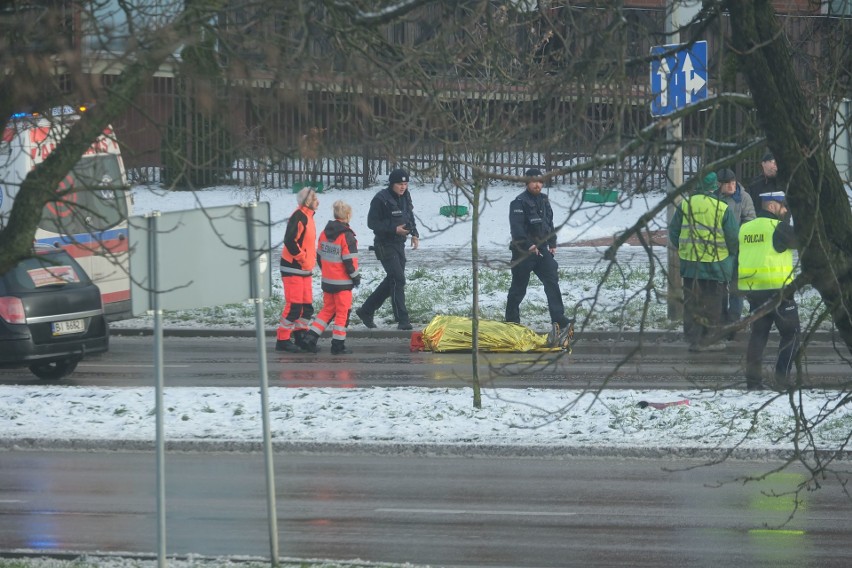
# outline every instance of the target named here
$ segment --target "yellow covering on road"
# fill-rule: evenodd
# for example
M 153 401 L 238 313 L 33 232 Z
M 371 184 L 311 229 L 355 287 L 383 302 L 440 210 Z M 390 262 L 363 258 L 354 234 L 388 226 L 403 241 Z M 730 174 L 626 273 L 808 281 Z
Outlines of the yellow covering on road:
M 552 352 L 564 350 L 560 347 L 551 345 L 551 340 L 547 334 L 538 334 L 528 328 L 518 324 L 479 319 L 479 350 L 489 352 Z M 472 351 L 472 319 L 463 317 L 440 315 L 434 317 L 422 333 L 425 349 L 433 352 Z

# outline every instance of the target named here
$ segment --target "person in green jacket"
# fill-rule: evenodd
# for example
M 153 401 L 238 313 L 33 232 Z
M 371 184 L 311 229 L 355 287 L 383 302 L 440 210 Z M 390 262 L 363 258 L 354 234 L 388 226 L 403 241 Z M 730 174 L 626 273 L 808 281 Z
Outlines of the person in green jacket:
M 716 351 L 725 349 L 724 343 L 707 344 L 706 338 L 716 332 L 720 324 L 723 300 L 727 295 L 728 284 L 733 277 L 734 257 L 737 253 L 739 224 L 727 204 L 712 194 L 717 188 L 717 177 L 715 173 L 709 173 L 692 194 L 682 200 L 677 206 L 668 227 L 670 244 L 677 249 L 680 262 L 680 274 L 683 280 L 684 310 L 684 334 L 690 351 Z

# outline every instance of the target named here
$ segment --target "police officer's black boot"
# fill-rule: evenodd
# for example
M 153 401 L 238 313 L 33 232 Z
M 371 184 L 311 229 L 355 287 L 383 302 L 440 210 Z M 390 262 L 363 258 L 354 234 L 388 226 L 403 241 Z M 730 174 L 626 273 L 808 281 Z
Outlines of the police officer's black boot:
M 785 392 L 789 390 L 793 385 L 793 383 L 788 376 L 782 373 L 775 373 L 775 377 L 774 388 L 777 392 Z
M 756 372 L 752 371 L 746 373 L 746 386 L 748 391 L 759 391 L 764 390 L 764 386 L 762 380 L 762 374 L 760 371 Z
M 345 340 L 332 339 L 331 348 L 331 354 L 335 355 L 346 354 L 351 354 L 354 352 L 346 348 L 345 344 Z
M 377 327 L 376 323 L 375 325 L 373 314 L 369 313 L 363 306 L 356 309 L 355 312 L 358 317 L 359 317 L 366 327 L 372 329 Z
M 319 349 L 317 343 L 320 337 L 319 335 L 312 331 L 305 331 L 304 334 L 304 338 L 302 343 L 301 348 L 304 351 L 312 353 L 318 353 Z

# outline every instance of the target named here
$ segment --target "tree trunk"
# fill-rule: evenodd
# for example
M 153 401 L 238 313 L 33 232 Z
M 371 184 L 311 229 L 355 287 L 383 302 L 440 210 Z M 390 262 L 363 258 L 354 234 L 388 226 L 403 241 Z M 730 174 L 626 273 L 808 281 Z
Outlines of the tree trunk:
M 783 182 L 795 224 L 795 230 L 802 244 L 800 255 L 802 273 L 820 293 L 845 344 L 852 351 L 852 282 L 850 259 L 852 255 L 852 214 L 842 181 L 831 156 L 830 141 L 826 140 L 813 111 L 817 101 L 807 101 L 803 87 L 795 75 L 790 47 L 777 19 L 772 3 L 767 0 L 748 2 L 732 0 L 724 3 L 731 15 L 732 43 L 739 56 L 751 90 L 760 123 L 766 134 L 768 145 L 777 160 L 779 181 Z

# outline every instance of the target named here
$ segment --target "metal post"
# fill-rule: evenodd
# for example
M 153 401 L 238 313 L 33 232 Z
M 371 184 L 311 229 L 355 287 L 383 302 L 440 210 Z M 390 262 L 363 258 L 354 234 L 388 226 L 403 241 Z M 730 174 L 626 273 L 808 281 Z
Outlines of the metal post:
M 669 320 L 680 320 L 683 316 L 682 283 L 678 251 L 668 246 L 668 276 L 667 312 Z M 676 148 L 672 153 L 668 171 L 667 193 L 674 193 L 683 183 L 682 119 L 675 119 L 667 130 L 667 141 Z M 670 44 L 680 44 L 679 21 L 679 0 L 669 0 L 668 12 L 665 22 L 665 32 Z M 669 204 L 667 208 L 667 225 L 670 224 L 675 208 L 675 204 Z
M 472 249 L 471 253 L 472 263 L 473 296 L 472 313 L 472 342 L 471 355 L 473 387 L 473 406 L 478 409 L 482 409 L 481 398 L 481 386 L 479 372 L 479 325 L 480 321 L 479 296 L 479 249 L 478 245 L 480 216 L 480 194 L 482 190 L 482 178 L 476 174 L 474 178 L 472 202 Z
M 271 566 L 279 566 L 279 558 L 276 495 L 274 472 L 273 453 L 271 441 L 269 412 L 268 373 L 263 313 L 263 294 L 260 288 L 259 267 L 256 247 L 254 210 L 257 205 L 256 201 L 243 206 L 246 214 L 246 220 L 250 279 L 251 300 L 255 305 L 255 324 L 260 372 L 260 383 L 263 441 L 263 450 L 265 461 L 267 500 L 268 524 L 270 543 Z
M 149 264 L 148 269 L 150 277 L 149 302 L 154 317 L 153 334 L 154 343 L 155 395 L 156 435 L 155 440 L 156 452 L 157 530 L 158 568 L 166 568 L 166 558 L 165 477 L 163 392 L 164 386 L 162 312 L 159 307 L 159 292 L 157 232 L 158 228 L 157 221 L 161 213 L 157 210 L 147 214 L 148 243 L 149 251 L 148 260 Z

